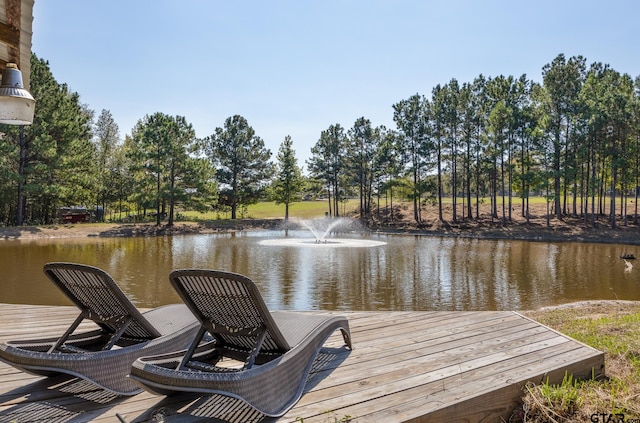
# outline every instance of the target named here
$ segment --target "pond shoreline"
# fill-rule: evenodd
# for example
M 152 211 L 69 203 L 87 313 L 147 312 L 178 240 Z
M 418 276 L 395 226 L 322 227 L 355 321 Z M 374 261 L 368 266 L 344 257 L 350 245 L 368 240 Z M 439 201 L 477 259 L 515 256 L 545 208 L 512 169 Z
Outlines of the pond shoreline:
M 635 225 L 623 226 L 613 229 L 604 226 L 590 227 L 573 222 L 565 221 L 548 226 L 539 222 L 503 224 L 483 221 L 465 222 L 456 225 L 449 223 L 426 225 L 422 227 L 403 221 L 393 224 L 378 225 L 363 228 L 363 232 L 389 234 L 468 238 L 473 239 L 511 240 L 550 242 L 580 242 L 631 245 L 640 246 L 640 229 Z M 251 230 L 283 230 L 284 219 L 261 219 L 216 220 L 199 222 L 179 222 L 170 227 L 165 225 L 157 226 L 152 223 L 125 224 L 111 223 L 87 223 L 56 225 L 5 227 L 0 228 L 0 240 L 18 240 L 64 238 L 162 236 L 232 232 Z

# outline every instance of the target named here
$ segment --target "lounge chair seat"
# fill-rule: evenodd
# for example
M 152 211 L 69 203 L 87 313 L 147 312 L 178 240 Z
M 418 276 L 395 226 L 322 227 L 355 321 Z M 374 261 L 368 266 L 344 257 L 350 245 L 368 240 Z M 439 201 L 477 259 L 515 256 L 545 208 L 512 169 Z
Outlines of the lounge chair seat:
M 84 379 L 100 387 L 121 395 L 131 395 L 141 392 L 141 388 L 127 378 L 132 362 L 140 356 L 159 354 L 187 347 L 197 332 L 200 325 L 187 307 L 182 304 L 163 306 L 141 314 L 120 289 L 110 275 L 98 268 L 74 263 L 49 263 L 44 266 L 44 272 L 82 312 L 63 336 L 30 340 L 10 341 L 0 345 L 0 360 L 28 373 L 45 376 L 51 376 L 63 373 Z M 98 324 L 98 329 L 75 333 L 76 328 L 86 318 Z
M 150 392 L 163 395 L 179 392 L 191 392 L 225 395 L 243 400 L 254 408 L 267 416 L 276 417 L 283 415 L 299 400 L 315 357 L 329 336 L 339 328 L 348 348 L 352 349 L 348 321 L 343 317 L 303 312 L 269 312 L 255 284 L 244 276 L 223 271 L 191 269 L 173 271 L 170 276 L 171 283 L 183 300 L 203 325 L 188 350 L 140 358 L 133 363 L 129 377 Z M 204 335 L 214 337 L 211 342 L 201 342 Z

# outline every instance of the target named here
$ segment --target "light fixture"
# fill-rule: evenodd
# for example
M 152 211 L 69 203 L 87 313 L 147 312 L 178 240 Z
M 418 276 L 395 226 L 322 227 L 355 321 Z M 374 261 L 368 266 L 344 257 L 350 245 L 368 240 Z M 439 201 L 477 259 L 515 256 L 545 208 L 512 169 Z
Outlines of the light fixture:
M 2 79 L 0 87 L 0 123 L 14 125 L 30 125 L 33 121 L 35 105 L 35 101 L 32 95 L 24 88 L 22 76 L 21 72 L 15 63 L 7 63 L 2 75 Z

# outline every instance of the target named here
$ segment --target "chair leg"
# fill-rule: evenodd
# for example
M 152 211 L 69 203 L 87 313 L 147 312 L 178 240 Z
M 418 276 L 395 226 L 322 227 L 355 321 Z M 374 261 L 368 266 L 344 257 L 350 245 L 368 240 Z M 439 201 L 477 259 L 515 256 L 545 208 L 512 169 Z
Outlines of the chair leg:
M 125 331 L 129 325 L 133 320 L 131 316 L 127 316 L 122 323 L 118 329 L 111 337 L 107 344 L 101 349 L 105 351 L 110 350 L 120 338 Z
M 349 350 L 353 350 L 352 342 L 348 331 L 342 328 L 339 330 L 341 330 L 344 341 Z
M 267 332 L 266 328 L 263 328 L 262 332 L 258 336 L 255 343 L 254 347 L 251 352 L 248 356 L 243 367 L 243 371 L 244 370 L 250 369 L 253 365 L 257 356 L 260 351 L 261 346 L 266 336 Z
M 200 328 L 193 341 L 186 352 L 178 366 L 177 365 L 176 370 L 183 370 L 191 359 L 198 345 L 199 345 L 207 330 L 203 324 Z
M 75 320 L 71 325 L 66 331 L 56 342 L 48 351 L 48 353 L 52 353 L 61 347 L 84 319 L 85 316 L 83 311 Z

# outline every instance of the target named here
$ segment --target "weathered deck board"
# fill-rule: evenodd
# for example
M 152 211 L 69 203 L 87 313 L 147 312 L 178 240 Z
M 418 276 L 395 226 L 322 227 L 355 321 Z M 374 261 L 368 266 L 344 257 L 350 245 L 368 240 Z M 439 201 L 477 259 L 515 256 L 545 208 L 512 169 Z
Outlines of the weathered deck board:
M 277 421 L 328 422 L 348 416 L 355 422 L 498 421 L 502 417 L 506 419 L 517 405 L 524 386 L 529 381 L 538 383 L 547 378 L 552 382 L 560 382 L 567 372 L 585 378 L 604 373 L 604 357 L 602 353 L 513 312 L 350 312 L 345 314 L 349 318 L 355 350 L 350 352 L 343 347 L 339 333 L 330 338 L 307 385 L 307 392 L 290 412 Z M 130 397 L 119 397 L 95 388 L 88 383 L 67 377 L 42 378 L 22 373 L 0 362 L 0 422 L 19 422 L 37 420 L 114 422 L 117 413 L 129 422 L 154 421 L 154 414 L 163 413 L 165 422 L 185 422 L 210 421 L 212 417 L 229 422 L 271 422 L 237 401 L 218 396 L 177 395 L 172 397 L 160 397 L 145 393 Z M 61 333 L 77 314 L 73 307 L 60 307 L 0 304 L 0 340 L 25 339 Z

